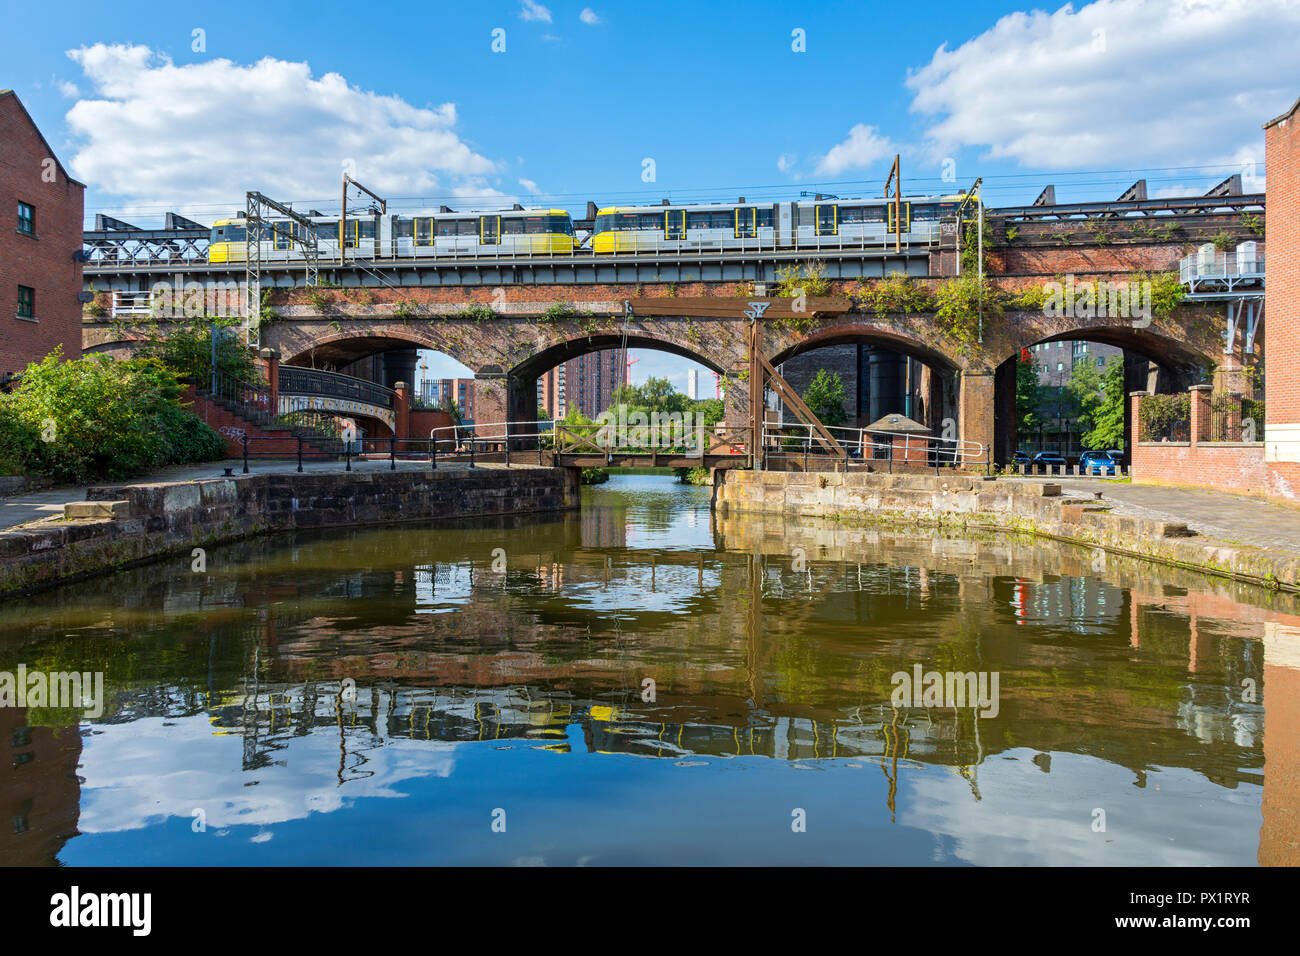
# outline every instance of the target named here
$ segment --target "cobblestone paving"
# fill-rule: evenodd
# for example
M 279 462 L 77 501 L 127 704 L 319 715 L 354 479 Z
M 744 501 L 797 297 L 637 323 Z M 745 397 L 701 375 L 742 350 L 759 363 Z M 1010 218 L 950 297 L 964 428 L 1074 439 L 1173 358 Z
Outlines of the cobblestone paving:
M 1066 477 L 1050 479 L 1061 483 L 1063 495 L 1092 498 L 1095 491 L 1103 492 L 1103 502 L 1112 506 L 1114 513 L 1183 523 L 1201 535 L 1228 543 L 1276 549 L 1300 553 L 1300 508 L 1270 502 L 1255 498 L 1214 491 L 1128 484 L 1095 479 L 1074 479 Z

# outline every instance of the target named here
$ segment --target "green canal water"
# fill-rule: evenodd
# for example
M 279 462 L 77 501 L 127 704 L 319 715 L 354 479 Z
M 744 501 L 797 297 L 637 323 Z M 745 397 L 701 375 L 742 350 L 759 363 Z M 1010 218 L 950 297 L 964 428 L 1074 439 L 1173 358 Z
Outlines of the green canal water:
M 1293 599 L 1053 543 L 855 528 L 793 519 L 711 514 L 708 492 L 657 476 L 624 475 L 585 491 L 581 513 L 296 534 L 209 550 L 202 574 L 188 556 L 0 604 L 0 670 L 103 672 L 105 712 L 93 718 L 46 706 L 0 708 L 0 863 L 84 865 L 477 864 L 1160 864 L 1174 866 L 1295 862 L 1300 615 Z M 896 688 L 919 672 L 997 678 L 989 706 L 899 698 Z

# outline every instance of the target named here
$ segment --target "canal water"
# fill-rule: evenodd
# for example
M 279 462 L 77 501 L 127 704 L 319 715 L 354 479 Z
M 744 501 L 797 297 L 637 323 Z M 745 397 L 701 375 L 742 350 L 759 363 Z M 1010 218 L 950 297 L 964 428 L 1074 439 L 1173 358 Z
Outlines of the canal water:
M 0 672 L 103 672 L 104 713 L 93 717 L 55 706 L 0 707 L 0 863 L 87 865 L 292 864 L 1247 864 L 1296 861 L 1300 610 L 1293 598 L 1046 541 L 851 527 L 821 520 L 711 514 L 708 491 L 656 476 L 621 476 L 585 491 L 581 513 L 296 534 L 209 550 L 201 572 L 188 556 L 0 604 Z M 966 685 L 984 690 L 982 701 L 947 696 Z M 929 674 L 939 675 L 938 697 L 924 695 Z

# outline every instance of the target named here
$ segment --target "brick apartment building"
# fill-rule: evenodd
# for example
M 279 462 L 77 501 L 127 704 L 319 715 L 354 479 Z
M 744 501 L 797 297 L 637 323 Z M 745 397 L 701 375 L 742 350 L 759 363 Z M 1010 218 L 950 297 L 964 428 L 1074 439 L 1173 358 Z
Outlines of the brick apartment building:
M 457 404 L 464 419 L 471 421 L 475 421 L 475 381 L 471 378 L 422 379 L 419 388 L 419 399 L 421 404 L 430 407 L 439 407 L 449 399 Z
M 1133 481 L 1148 484 L 1187 484 L 1263 496 L 1300 506 L 1300 301 L 1300 138 L 1300 99 L 1286 113 L 1264 124 L 1267 204 L 1267 241 L 1264 298 L 1264 433 L 1261 441 L 1246 436 L 1246 406 L 1230 413 L 1229 424 L 1242 430 L 1239 441 L 1231 428 L 1225 437 L 1214 429 L 1214 400 L 1234 395 L 1213 396 L 1208 385 L 1191 389 L 1187 441 L 1134 441 Z M 1138 422 L 1144 393 L 1130 393 L 1131 420 Z
M 589 418 L 595 419 L 612 404 L 614 390 L 627 382 L 627 369 L 623 362 L 621 349 L 613 349 L 590 353 L 570 360 L 539 376 L 537 402 L 553 418 L 562 418 L 575 408 Z
M 1300 99 L 1287 112 L 1265 124 L 1265 142 L 1268 246 L 1266 272 L 1264 337 L 1265 341 L 1265 463 L 1270 473 L 1271 491 L 1300 502 Z
M 8 380 L 31 362 L 40 360 L 60 345 L 66 358 L 79 358 L 82 346 L 82 263 L 73 257 L 81 250 L 85 185 L 70 178 L 14 91 L 0 89 L 0 216 L 0 285 L 0 381 Z

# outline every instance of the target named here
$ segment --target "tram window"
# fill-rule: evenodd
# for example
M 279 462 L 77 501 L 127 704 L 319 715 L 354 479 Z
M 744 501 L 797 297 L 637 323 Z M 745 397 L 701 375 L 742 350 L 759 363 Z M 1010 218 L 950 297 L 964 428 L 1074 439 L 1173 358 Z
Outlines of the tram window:
M 448 219 L 446 220 L 437 220 L 437 235 L 441 237 L 478 236 L 478 224 L 476 219 Z
M 816 205 L 816 232 L 817 236 L 828 235 L 835 235 L 837 231 L 837 215 L 838 209 L 835 204 Z
M 274 231 L 272 232 L 274 248 L 278 250 L 287 250 L 293 245 L 291 237 L 296 236 L 298 231 L 297 223 L 290 221 L 276 221 L 274 225 Z
M 734 229 L 734 210 L 711 211 L 691 212 L 688 217 L 688 229 L 722 229 Z
M 883 206 L 841 206 L 839 210 L 839 222 L 845 224 L 883 222 L 887 218 Z
M 815 212 L 813 207 L 807 206 L 799 206 L 798 211 L 798 226 L 813 226 L 815 222 Z
M 500 221 L 500 235 L 522 235 L 525 231 L 525 224 L 526 220 L 519 218 L 502 218 Z
M 435 241 L 435 220 L 431 218 L 421 218 L 413 221 L 414 231 L 414 243 L 421 246 L 428 245 L 433 245 Z
M 757 226 L 760 228 L 770 228 L 774 226 L 775 222 L 773 209 L 761 209 L 757 210 Z
M 746 208 L 738 208 L 734 210 L 735 220 L 735 238 L 754 238 L 757 234 L 755 210 Z
M 337 242 L 338 238 L 338 221 L 331 222 L 319 222 L 315 224 L 316 231 L 318 240 L 331 240 Z
M 413 237 L 415 229 L 415 220 L 408 219 L 394 218 L 392 225 L 393 235 L 394 239 L 408 239 Z
M 246 229 L 244 226 L 231 224 L 217 227 L 214 227 L 210 241 L 213 242 L 241 242 L 246 241 Z
M 932 220 L 937 218 L 938 208 L 936 204 L 931 203 L 929 204 L 923 204 L 913 205 L 911 209 L 911 219 Z

